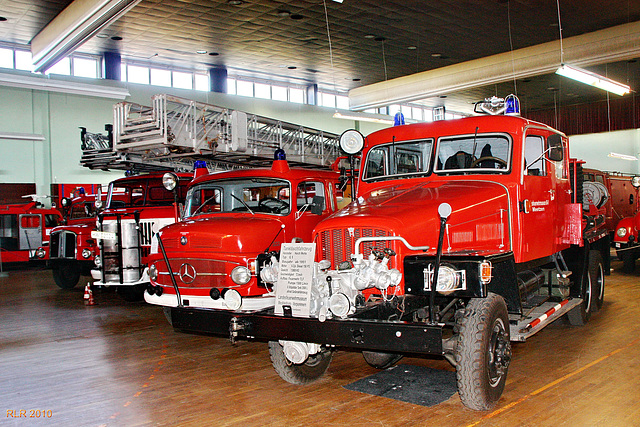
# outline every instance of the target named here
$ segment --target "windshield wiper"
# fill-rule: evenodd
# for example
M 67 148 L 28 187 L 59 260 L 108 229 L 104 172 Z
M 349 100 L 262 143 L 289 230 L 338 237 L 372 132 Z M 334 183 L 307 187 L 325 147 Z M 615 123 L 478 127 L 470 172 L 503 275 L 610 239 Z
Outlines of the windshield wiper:
M 229 194 L 232 195 L 230 196 L 242 203 L 252 215 L 256 215 L 255 214 L 251 209 L 246 203 L 246 202 L 239 198 L 233 194 Z
M 197 207 L 197 209 L 189 216 L 195 216 L 200 210 L 203 207 L 216 197 L 215 193 L 214 195 L 208 198 L 202 203 Z

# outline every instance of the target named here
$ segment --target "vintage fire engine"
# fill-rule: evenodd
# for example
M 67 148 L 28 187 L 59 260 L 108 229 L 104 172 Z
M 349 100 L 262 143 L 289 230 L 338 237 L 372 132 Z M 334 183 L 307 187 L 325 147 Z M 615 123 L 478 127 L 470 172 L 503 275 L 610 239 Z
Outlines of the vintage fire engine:
M 640 245 L 638 240 L 640 227 L 640 210 L 635 213 L 620 220 L 616 227 L 613 244 L 617 252 L 618 258 L 623 261 L 623 271 L 627 273 L 632 273 L 635 268 L 635 262 L 640 256 Z M 633 177 L 632 182 L 635 187 L 640 187 L 640 177 Z
M 94 259 L 99 251 L 96 238 L 91 237 L 91 232 L 96 228 L 96 216 L 105 201 L 105 197 L 100 190 L 97 195 L 83 193 L 73 198 L 61 198 L 61 206 L 65 224 L 52 229 L 48 251 L 43 247 L 38 249 L 37 256 L 43 259 L 48 257 L 56 285 L 63 289 L 71 289 L 76 286 L 81 275 L 89 275 L 91 269 L 94 265 Z
M 13 204 L 0 206 L 0 262 L 5 263 L 11 263 L 26 262 L 33 259 L 41 259 L 46 256 L 46 251 L 49 244 L 49 236 L 52 229 L 63 222 L 62 214 L 56 209 L 43 208 L 39 202 L 34 201 L 26 204 Z M 37 257 L 39 247 L 43 247 L 43 256 Z
M 593 199 L 603 201 L 606 205 L 606 222 L 605 227 L 610 231 L 612 239 L 617 227 L 618 222 L 624 218 L 632 216 L 640 209 L 639 191 L 638 186 L 640 186 L 640 177 L 628 174 L 600 171 L 600 170 L 584 168 L 584 191 L 585 199 Z
M 97 230 L 92 231 L 90 236 L 98 241 L 100 254 L 94 260 L 96 268 L 90 271 L 96 286 L 116 286 L 119 293 L 127 300 L 135 301 L 143 299 L 143 293 L 149 281 L 146 269 L 153 235 L 159 228 L 175 222 L 179 216 L 179 204 L 184 200 L 187 184 L 192 180 L 193 174 L 182 173 L 176 174 L 151 173 L 121 178 L 110 183 L 105 210 L 99 214 L 96 222 Z M 168 189 L 163 186 L 165 175 L 174 180 L 172 188 Z
M 298 384 L 309 383 L 325 373 L 335 348 L 346 347 L 362 350 L 367 363 L 380 368 L 391 366 L 405 353 L 443 356 L 456 367 L 458 389 L 463 405 L 480 411 L 493 407 L 503 392 L 512 355 L 510 341 L 524 341 L 564 314 L 572 324 L 583 325 L 603 303 L 604 288 L 603 258 L 609 256 L 608 232 L 591 217 L 598 210 L 595 206 L 586 216 L 582 204 L 582 172 L 580 162 L 570 161 L 567 137 L 548 126 L 515 116 L 493 115 L 393 127 L 373 133 L 365 139 L 356 130 L 343 133 L 340 146 L 353 155 L 364 147 L 354 202 L 316 226 L 312 243 L 284 244 L 279 258 L 258 266 L 261 280 L 275 283 L 276 306 L 255 312 L 217 310 L 179 305 L 170 309 L 171 324 L 179 330 L 231 335 L 232 339 L 268 340 L 272 364 L 283 380 Z M 505 103 L 494 98 L 476 106 L 485 112 L 511 111 L 518 99 L 510 96 Z M 315 262 L 309 262 L 309 252 L 315 251 Z
M 310 242 L 313 227 L 320 221 L 336 211 L 343 198 L 343 193 L 339 188 L 339 173 L 327 170 L 291 168 L 279 150 L 271 168 L 257 168 L 209 174 L 193 181 L 187 193 L 183 221 L 161 229 L 149 259 L 149 275 L 152 283 L 144 297 L 147 302 L 168 307 L 180 306 L 232 310 L 255 310 L 273 306 L 275 299 L 272 286 L 256 275 L 256 264 L 268 262 L 276 255 L 282 243 L 291 241 Z M 157 248 L 163 246 L 164 254 Z

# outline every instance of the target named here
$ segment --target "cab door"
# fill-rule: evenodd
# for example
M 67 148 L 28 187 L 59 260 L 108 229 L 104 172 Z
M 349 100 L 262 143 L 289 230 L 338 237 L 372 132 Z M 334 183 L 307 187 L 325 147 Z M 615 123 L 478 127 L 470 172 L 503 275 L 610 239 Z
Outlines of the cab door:
M 43 239 L 42 216 L 38 214 L 21 214 L 19 217 L 19 250 L 24 250 L 35 251 L 38 247 L 42 245 Z
M 556 208 L 557 204 L 556 178 L 559 171 L 556 170 L 557 164 L 548 159 L 549 148 L 547 137 L 541 133 L 537 133 L 533 130 L 528 132 L 525 137 L 523 184 L 520 195 L 519 203 L 521 254 L 521 262 L 528 261 L 547 256 L 555 252 L 556 230 L 555 223 L 557 216 Z
M 296 189 L 295 198 L 295 237 L 299 237 L 305 242 L 310 242 L 313 229 L 319 221 L 325 218 L 335 210 L 333 195 L 328 188 L 332 183 L 319 180 L 310 179 L 299 183 Z

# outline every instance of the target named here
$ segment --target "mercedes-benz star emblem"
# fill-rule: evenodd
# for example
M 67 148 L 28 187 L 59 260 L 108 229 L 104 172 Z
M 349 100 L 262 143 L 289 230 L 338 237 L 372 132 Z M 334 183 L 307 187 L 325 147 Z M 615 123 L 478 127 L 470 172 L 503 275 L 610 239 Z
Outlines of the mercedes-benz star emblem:
M 179 273 L 179 275 L 184 284 L 189 284 L 193 282 L 197 276 L 197 272 L 193 266 L 187 263 L 185 263 L 180 266 Z

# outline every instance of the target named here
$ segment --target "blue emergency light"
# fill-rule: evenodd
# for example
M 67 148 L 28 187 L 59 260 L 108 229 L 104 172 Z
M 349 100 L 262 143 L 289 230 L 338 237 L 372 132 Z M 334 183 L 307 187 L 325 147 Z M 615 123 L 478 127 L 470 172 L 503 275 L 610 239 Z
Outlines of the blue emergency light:
M 394 126 L 404 125 L 405 124 L 405 120 L 404 116 L 401 112 L 397 112 L 394 117 Z
M 520 115 L 520 105 L 519 100 L 516 95 L 510 94 L 505 99 L 505 108 L 506 106 L 505 115 L 521 116 Z
M 286 160 L 286 154 L 284 149 L 280 148 L 274 152 L 274 160 Z
M 207 168 L 206 161 L 202 160 L 196 160 L 194 163 L 194 170 L 201 168 Z

